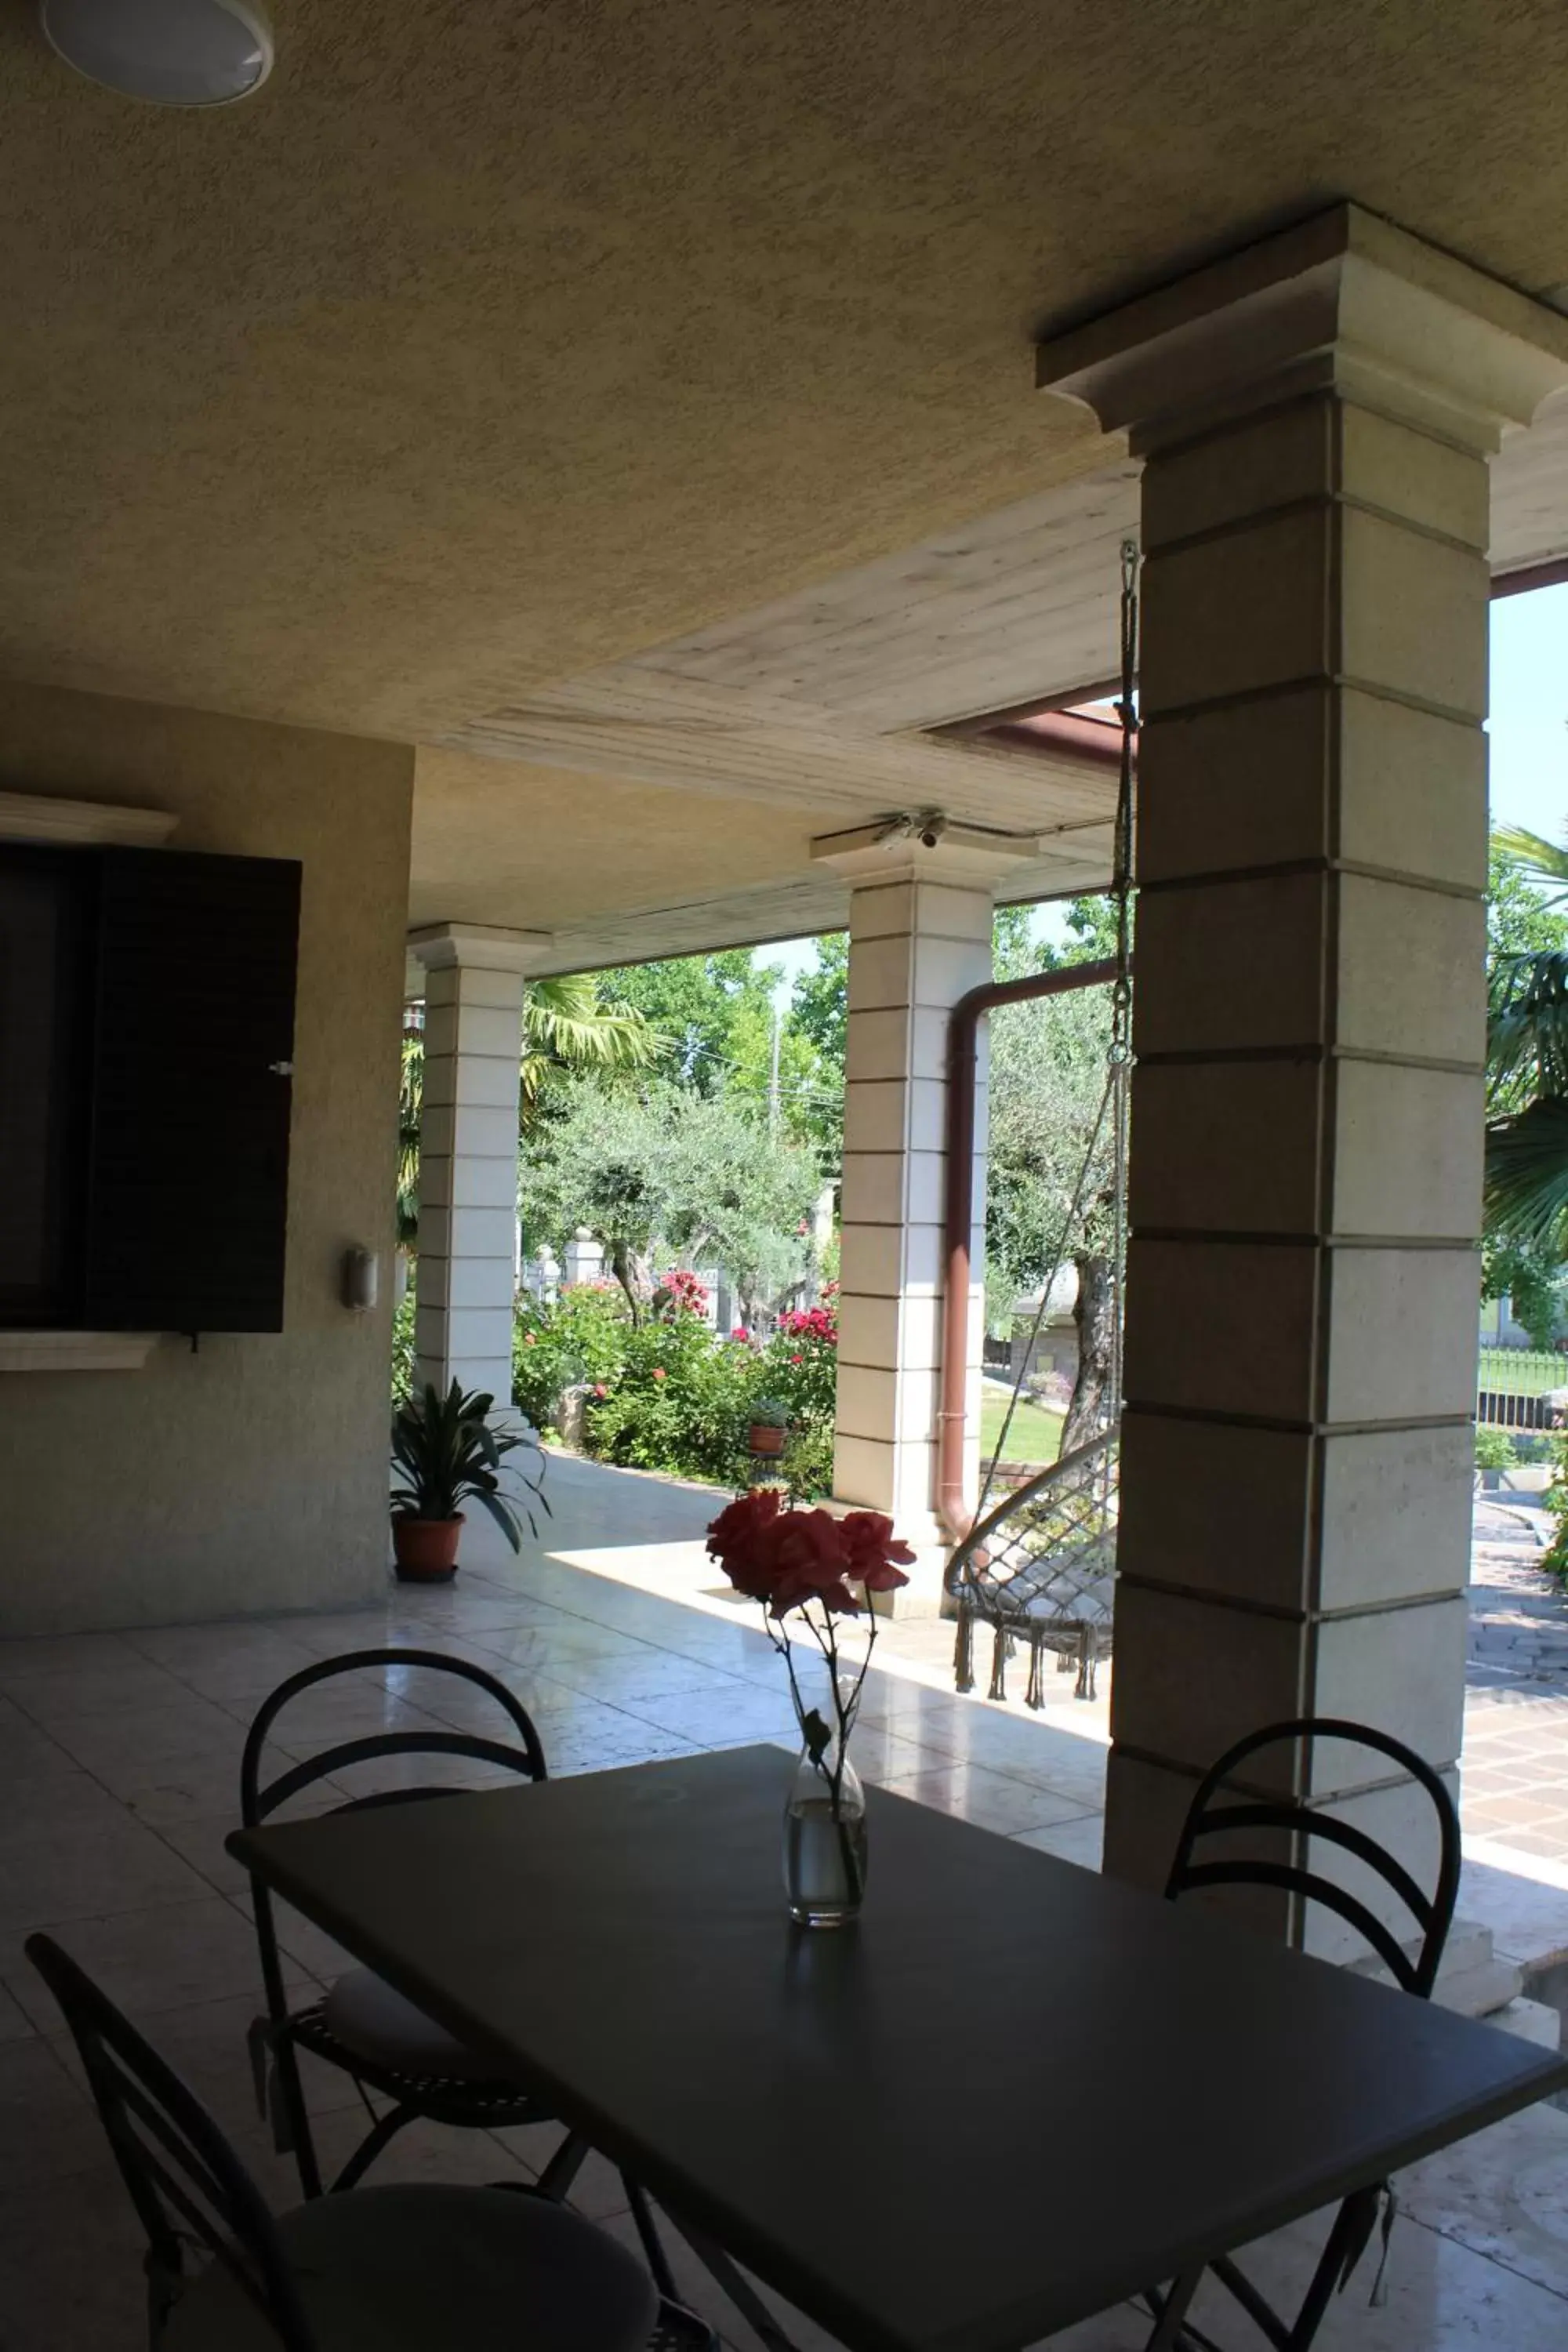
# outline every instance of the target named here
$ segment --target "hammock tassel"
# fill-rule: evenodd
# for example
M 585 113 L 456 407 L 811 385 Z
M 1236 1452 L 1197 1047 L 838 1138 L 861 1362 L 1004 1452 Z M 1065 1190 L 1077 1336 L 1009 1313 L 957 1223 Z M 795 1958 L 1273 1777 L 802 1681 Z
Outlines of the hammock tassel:
M 1009 1636 L 1005 1626 L 998 1622 L 994 1632 L 992 1676 L 987 1696 L 992 1701 L 1005 1701 L 1006 1696 L 1005 1681 L 1005 1667 L 1010 1644 Z
M 954 1680 L 956 1692 L 966 1694 L 973 1690 L 973 1604 L 966 1593 L 959 1601 L 957 1612 L 957 1627 L 954 1654 Z
M 1044 1706 L 1043 1676 L 1042 1672 L 1044 1643 L 1043 1629 L 1036 1628 L 1031 1634 L 1031 1657 L 1025 1703 L 1031 1710 L 1038 1711 Z

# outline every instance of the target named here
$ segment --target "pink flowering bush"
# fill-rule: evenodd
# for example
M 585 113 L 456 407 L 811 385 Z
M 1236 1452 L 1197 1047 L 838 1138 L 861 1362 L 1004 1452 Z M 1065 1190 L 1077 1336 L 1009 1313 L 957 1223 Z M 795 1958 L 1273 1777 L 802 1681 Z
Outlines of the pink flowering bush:
M 668 1320 L 680 1314 L 706 1318 L 710 1296 L 707 1286 L 689 1270 L 675 1267 L 661 1276 L 652 1301 L 654 1316 Z
M 651 1317 L 633 1329 L 617 1288 L 571 1287 L 549 1309 L 526 1299 L 519 1309 L 514 1352 L 514 1398 L 538 1426 L 549 1423 L 566 1385 L 584 1386 L 584 1440 L 590 1454 L 611 1462 L 731 1486 L 744 1484 L 751 1469 L 748 1432 L 752 1407 L 763 1399 L 775 1400 L 788 1414 L 789 1438 L 782 1466 L 796 1495 L 805 1499 L 830 1492 L 837 1297 L 826 1292 L 822 1306 L 786 1314 L 766 1341 L 739 1325 L 725 1338 L 714 1337 L 704 1318 L 708 1297 L 697 1277 L 677 1267 L 660 1277 Z

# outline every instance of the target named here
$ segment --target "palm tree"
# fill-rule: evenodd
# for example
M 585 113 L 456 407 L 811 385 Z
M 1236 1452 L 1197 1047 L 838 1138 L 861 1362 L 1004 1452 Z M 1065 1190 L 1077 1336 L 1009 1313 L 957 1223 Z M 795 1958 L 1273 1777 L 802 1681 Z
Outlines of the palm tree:
M 523 1002 L 521 1055 L 520 1142 L 526 1142 L 550 1089 L 564 1076 L 626 1071 L 648 1066 L 666 1050 L 667 1042 L 639 1011 L 605 1000 L 595 974 L 572 974 L 531 982 Z M 397 1242 L 401 1248 L 416 1247 L 418 1228 L 418 1175 L 423 1099 L 423 1034 L 417 1024 L 407 1022 L 404 1029 L 400 1078 L 396 1192 Z
M 1568 1258 L 1568 948 L 1538 948 L 1494 954 L 1489 983 L 1486 1207 L 1489 1229 L 1499 1237 L 1560 1260 Z M 1524 828 L 1507 828 L 1494 834 L 1493 847 L 1513 862 L 1521 880 L 1541 894 L 1548 909 L 1568 906 L 1568 847 L 1555 845 Z

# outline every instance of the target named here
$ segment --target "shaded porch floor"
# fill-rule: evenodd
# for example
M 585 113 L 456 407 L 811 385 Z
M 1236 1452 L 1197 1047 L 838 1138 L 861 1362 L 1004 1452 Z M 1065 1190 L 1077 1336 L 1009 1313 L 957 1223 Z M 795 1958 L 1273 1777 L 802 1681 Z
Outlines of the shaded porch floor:
M 245 1726 L 261 1698 L 290 1671 L 342 1650 L 394 1642 L 456 1652 L 500 1675 L 534 1714 L 552 1771 L 568 1773 L 763 1739 L 790 1740 L 794 1723 L 776 1658 L 749 1613 L 719 1591 L 700 1546 L 713 1498 L 701 1491 L 555 1457 L 549 1475 L 554 1517 L 519 1561 L 471 1527 L 458 1584 L 424 1592 L 390 1585 L 384 1603 L 363 1612 L 0 1643 L 0 1761 L 9 1795 L 0 1832 L 0 2352 L 138 2352 L 144 2343 L 138 2237 L 52 2010 L 19 1951 L 26 1933 L 47 1926 L 162 2046 L 216 2111 L 277 2203 L 295 2201 L 291 2165 L 273 2155 L 252 2105 L 244 2036 L 259 1992 L 243 1875 L 226 1857 Z M 1319 2340 L 1332 2352 L 1441 2352 L 1489 2339 L 1528 2352 L 1568 2342 L 1568 2115 L 1540 2108 L 1405 2176 L 1387 2309 L 1368 2309 L 1363 2279 L 1336 2305 Z M 951 1629 L 915 1621 L 888 1630 L 855 1748 L 866 1777 L 1079 1864 L 1098 1864 L 1106 1745 L 1105 1707 L 1061 1696 L 1038 1716 L 951 1693 Z M 1568 1873 L 1551 1853 L 1510 1846 L 1496 1788 L 1460 1909 L 1492 1924 L 1503 1951 L 1568 1948 Z M 539 2168 L 554 2134 L 458 2135 L 430 2126 L 405 2133 L 374 2177 L 484 2180 Z M 371 1728 L 437 1720 L 450 1700 L 423 1677 L 310 1695 L 286 1729 L 298 1752 Z M 321 2069 L 309 2084 L 324 2158 L 340 2160 L 362 2128 L 353 2086 Z M 1146 2334 L 1131 2313 L 1109 2313 L 1054 2340 L 1072 2352 L 1131 2352 Z M 320 1931 L 292 1918 L 282 1936 L 300 1987 L 331 1979 L 342 1958 Z M 1531 1675 L 1510 1680 L 1493 1659 L 1473 1698 L 1524 1727 Z M 595 2163 L 578 2184 L 584 2208 L 629 2238 L 616 2176 Z M 1265 2281 L 1302 2274 L 1304 2231 L 1264 2245 L 1252 2265 Z M 697 2272 L 687 2284 L 739 2352 L 756 2352 L 755 2340 Z M 1247 2326 L 1220 2309 L 1199 2313 L 1226 2343 L 1247 2344 Z M 804 2320 L 793 2326 L 805 2352 L 822 2352 L 826 2338 Z M 409 1759 L 384 1771 L 429 1780 L 434 1759 Z M 1046 2114 L 1041 2131 L 1073 2130 L 1073 2117 Z

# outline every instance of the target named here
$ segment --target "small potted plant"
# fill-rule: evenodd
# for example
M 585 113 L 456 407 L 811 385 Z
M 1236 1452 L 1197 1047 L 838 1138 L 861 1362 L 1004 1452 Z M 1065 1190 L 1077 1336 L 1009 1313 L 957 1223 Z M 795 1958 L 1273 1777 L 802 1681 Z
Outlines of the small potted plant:
M 490 1514 L 515 1552 L 520 1549 L 522 1517 L 536 1534 L 532 1503 L 550 1510 L 542 1491 L 543 1456 L 531 1434 L 492 1430 L 488 1420 L 495 1402 L 489 1392 L 464 1391 L 455 1380 L 444 1396 L 431 1384 L 408 1398 L 394 1413 L 391 1454 L 398 1479 L 392 1493 L 392 1524 L 396 1574 L 401 1580 L 446 1582 L 454 1576 L 466 1502 L 478 1502 Z M 518 1491 L 502 1492 L 502 1464 L 519 1451 L 532 1456 L 538 1470 L 519 1463 L 509 1465 Z
M 749 1449 L 753 1457 L 776 1458 L 784 1454 L 789 1425 L 789 1415 L 785 1407 L 774 1400 L 760 1399 L 750 1408 Z

